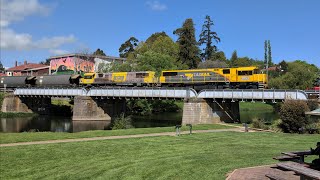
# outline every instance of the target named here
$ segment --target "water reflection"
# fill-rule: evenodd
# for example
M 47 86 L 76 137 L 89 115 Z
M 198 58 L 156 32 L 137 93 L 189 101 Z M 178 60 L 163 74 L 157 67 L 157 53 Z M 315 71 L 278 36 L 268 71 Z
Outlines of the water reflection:
M 91 130 L 100 130 L 109 129 L 111 121 L 72 121 L 70 117 L 63 117 L 41 116 L 36 117 L 32 117 L 6 118 L 1 118 L 0 128 L 0 132 L 41 132 L 45 131 L 58 132 L 77 132 Z M 172 113 L 163 113 L 155 114 L 148 116 L 132 116 L 132 125 L 137 128 L 155 127 L 159 127 L 174 126 L 181 123 L 182 119 L 182 112 L 174 112 Z M 242 122 L 251 122 L 255 118 L 264 120 L 266 123 L 270 123 L 274 120 L 279 118 L 277 114 L 272 112 L 258 111 L 241 111 L 240 114 Z
M 251 123 L 253 119 L 260 119 L 267 123 L 271 124 L 273 120 L 279 119 L 279 115 L 276 113 L 272 111 L 240 111 L 240 119 L 242 123 Z
M 87 121 L 82 120 L 80 121 L 72 121 L 73 128 L 72 132 L 78 132 L 92 130 L 104 130 L 108 129 L 109 125 L 110 125 L 111 121 L 91 121 L 93 120 Z

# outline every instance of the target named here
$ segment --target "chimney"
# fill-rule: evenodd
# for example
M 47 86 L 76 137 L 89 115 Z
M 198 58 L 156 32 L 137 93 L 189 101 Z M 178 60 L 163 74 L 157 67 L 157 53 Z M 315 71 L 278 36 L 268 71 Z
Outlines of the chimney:
M 24 64 L 25 65 L 27 65 L 27 61 L 25 59 Z
M 15 62 L 15 67 L 19 66 L 18 65 L 18 62 L 16 60 Z

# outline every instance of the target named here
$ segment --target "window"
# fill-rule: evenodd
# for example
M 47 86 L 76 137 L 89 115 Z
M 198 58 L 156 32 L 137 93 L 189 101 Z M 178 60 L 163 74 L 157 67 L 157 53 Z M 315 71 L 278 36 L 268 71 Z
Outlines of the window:
M 163 76 L 177 76 L 178 73 L 176 72 L 163 72 Z
M 258 69 L 254 69 L 254 74 L 259 74 L 259 70 Z
M 99 78 L 103 77 L 103 74 L 99 73 L 101 74 L 98 74 L 98 76 Z
M 238 71 L 238 75 L 243 75 L 247 76 L 248 75 L 252 75 L 252 71 Z
M 223 69 L 223 74 L 230 74 L 230 69 Z
M 143 78 L 148 76 L 148 73 L 136 73 L 136 78 Z
M 84 79 L 92 79 L 93 76 L 84 76 Z

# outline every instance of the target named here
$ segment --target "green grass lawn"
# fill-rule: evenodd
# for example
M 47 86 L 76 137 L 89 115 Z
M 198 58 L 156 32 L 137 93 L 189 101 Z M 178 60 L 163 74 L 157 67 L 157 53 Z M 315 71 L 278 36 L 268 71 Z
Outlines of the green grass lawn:
M 34 132 L 12 133 L 0 133 L 0 144 L 8 143 L 38 141 L 47 140 L 65 139 L 82 138 L 93 137 L 112 136 L 126 135 L 141 134 L 155 133 L 166 132 L 175 132 L 175 127 L 161 127 L 157 128 L 138 128 L 134 129 L 116 130 L 103 130 L 89 131 L 85 131 L 76 133 L 72 133 L 42 132 Z M 206 125 L 197 125 L 193 126 L 193 130 L 202 130 L 217 129 L 221 129 L 234 128 L 234 127 L 217 124 L 210 124 Z M 183 126 L 181 130 L 185 131 L 189 130 L 188 126 Z
M 258 102 L 253 103 L 249 102 L 241 102 L 239 103 L 240 111 L 273 111 L 273 106 L 269 104 Z
M 320 135 L 306 135 L 275 133 L 261 133 L 218 132 L 220 133 L 205 133 L 201 134 L 185 135 L 178 137 L 168 136 L 110 140 L 83 142 L 42 145 L 36 145 L 12 147 L 4 147 L 0 148 L 1 157 L 0 166 L 0 179 L 193 179 L 225 179 L 225 174 L 237 168 L 276 163 L 272 158 L 284 151 L 305 150 L 315 146 L 316 142 L 320 139 Z

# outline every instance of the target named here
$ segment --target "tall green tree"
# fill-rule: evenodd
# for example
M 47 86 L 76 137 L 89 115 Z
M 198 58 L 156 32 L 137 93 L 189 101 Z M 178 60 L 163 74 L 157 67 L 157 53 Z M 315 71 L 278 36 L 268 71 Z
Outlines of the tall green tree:
M 200 37 L 199 42 L 198 42 L 200 46 L 204 44 L 205 44 L 205 49 L 204 47 L 202 54 L 201 52 L 201 56 L 203 60 L 207 60 L 211 58 L 213 55 L 213 54 L 217 52 L 217 46 L 212 44 L 214 40 L 216 44 L 217 43 L 220 42 L 220 38 L 218 37 L 217 33 L 211 30 L 211 28 L 214 24 L 210 17 L 210 16 L 207 15 L 205 18 L 204 25 L 203 23 L 201 34 L 200 32 Z
M 235 50 L 234 50 L 231 57 L 230 62 L 230 67 L 231 67 L 235 66 L 236 62 L 238 59 L 237 51 Z
M 265 40 L 264 43 L 264 64 L 267 65 L 268 59 L 267 50 L 268 52 L 267 48 L 268 50 L 267 40 Z
M 185 20 L 182 27 L 175 30 L 174 33 L 175 35 L 179 36 L 177 42 L 179 45 L 179 51 L 178 60 L 183 64 L 187 64 L 190 69 L 195 68 L 196 68 L 198 63 L 201 61 L 200 56 L 200 51 L 195 36 L 195 30 L 193 20 L 190 18 Z
M 0 59 L 0 72 L 5 70 L 1 61 Z
M 271 48 L 270 40 L 268 40 L 268 64 L 269 66 L 273 65 L 272 59 Z
M 103 52 L 104 51 L 98 48 L 93 54 L 94 55 L 101 56 L 105 56 L 107 55 Z
M 119 49 L 119 53 L 120 57 L 125 58 L 127 58 L 129 55 L 130 54 L 134 52 L 135 48 L 136 47 L 137 47 L 139 41 L 134 37 L 130 37 L 128 40 L 123 43 Z
M 272 58 L 271 47 L 270 40 L 265 40 L 264 45 L 264 65 L 265 63 L 266 67 L 269 67 L 273 65 Z

